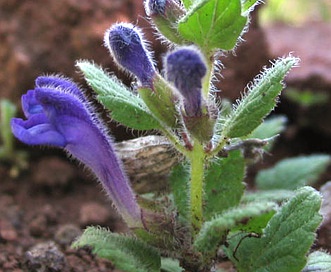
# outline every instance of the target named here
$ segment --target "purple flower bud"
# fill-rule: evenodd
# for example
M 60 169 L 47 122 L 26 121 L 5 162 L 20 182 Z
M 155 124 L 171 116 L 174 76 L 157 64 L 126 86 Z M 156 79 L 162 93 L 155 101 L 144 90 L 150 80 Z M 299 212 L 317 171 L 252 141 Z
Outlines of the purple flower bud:
M 186 14 L 184 9 L 178 1 L 174 0 L 147 0 L 145 3 L 145 9 L 148 16 L 155 16 L 160 15 L 164 17 L 170 21 L 174 23 L 182 16 Z
M 142 227 L 140 208 L 130 187 L 128 179 L 123 170 L 119 159 L 116 157 L 111 139 L 107 135 L 106 128 L 98 118 L 84 96 L 76 85 L 71 81 L 62 77 L 49 76 L 51 77 L 37 77 L 35 89 L 27 92 L 22 98 L 23 109 L 27 120 L 23 120 L 18 118 L 13 118 L 11 122 L 12 132 L 18 139 L 27 144 L 34 145 L 45 145 L 64 148 L 70 154 L 75 157 L 91 169 L 99 179 L 108 195 L 112 200 L 114 205 L 130 227 Z
M 164 35 L 168 40 L 178 44 L 183 44 L 185 41 L 178 32 L 177 28 L 177 24 L 180 18 L 184 16 L 186 12 L 184 8 L 178 1 L 174 0 L 146 0 L 145 3 L 145 9 L 146 13 L 152 20 L 154 24 L 160 33 Z
M 206 75 L 207 69 L 206 65 L 201 54 L 196 50 L 191 47 L 183 47 L 167 55 L 166 60 L 166 76 L 169 81 L 173 83 L 183 97 L 184 108 L 186 115 L 190 117 L 194 117 L 201 116 L 202 94 L 201 95 L 202 83 L 202 78 Z
M 118 65 L 135 75 L 143 86 L 150 86 L 153 77 L 155 73 L 155 71 L 150 52 L 146 49 L 147 47 L 142 35 L 137 27 L 131 24 L 123 23 L 112 25 L 112 27 L 105 33 L 104 41 Z
M 164 15 L 165 13 L 165 11 L 166 3 L 170 1 L 167 0 L 149 0 L 144 3 L 146 3 L 145 7 L 147 15 L 149 16 L 159 14 Z

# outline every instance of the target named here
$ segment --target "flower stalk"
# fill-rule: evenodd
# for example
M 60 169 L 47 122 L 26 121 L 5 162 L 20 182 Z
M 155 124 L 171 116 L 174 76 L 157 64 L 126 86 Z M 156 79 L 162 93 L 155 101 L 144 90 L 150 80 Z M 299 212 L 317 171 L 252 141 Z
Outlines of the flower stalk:
M 203 191 L 204 171 L 205 159 L 203 145 L 198 142 L 200 141 L 195 141 L 193 148 L 188 157 L 190 162 L 190 172 L 191 176 L 190 187 L 190 214 L 191 222 L 193 229 L 193 233 L 196 234 L 200 230 L 203 220 Z

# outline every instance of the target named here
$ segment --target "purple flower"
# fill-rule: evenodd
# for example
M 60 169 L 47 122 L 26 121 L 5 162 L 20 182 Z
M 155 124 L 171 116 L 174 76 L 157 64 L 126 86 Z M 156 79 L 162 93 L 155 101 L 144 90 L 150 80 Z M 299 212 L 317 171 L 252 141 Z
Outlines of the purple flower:
M 105 34 L 104 41 L 118 65 L 135 75 L 143 86 L 151 86 L 152 79 L 155 73 L 154 65 L 149 51 L 146 48 L 146 44 L 143 39 L 142 35 L 137 27 L 131 24 L 125 23 L 120 23 L 112 26 Z
M 45 77 L 38 77 L 36 81 L 36 87 L 22 96 L 22 102 L 23 110 L 27 120 L 17 118 L 13 118 L 11 122 L 12 132 L 18 139 L 27 144 L 34 145 L 45 145 L 64 148 L 69 154 L 75 157 L 91 169 L 95 174 L 102 184 L 104 189 L 112 200 L 114 205 L 129 227 L 142 227 L 141 212 L 134 195 L 129 185 L 129 181 L 123 170 L 120 162 L 115 154 L 111 139 L 107 136 L 107 132 L 105 127 L 97 117 L 92 108 L 78 87 L 71 81 L 65 78 L 56 76 L 49 76 Z
M 202 83 L 202 79 L 206 74 L 207 70 L 206 65 L 200 53 L 192 47 L 183 47 L 167 55 L 166 60 L 166 76 L 169 81 L 173 83 L 182 96 L 184 105 L 185 113 L 188 117 L 196 117 L 201 116 L 202 94 L 201 95 Z

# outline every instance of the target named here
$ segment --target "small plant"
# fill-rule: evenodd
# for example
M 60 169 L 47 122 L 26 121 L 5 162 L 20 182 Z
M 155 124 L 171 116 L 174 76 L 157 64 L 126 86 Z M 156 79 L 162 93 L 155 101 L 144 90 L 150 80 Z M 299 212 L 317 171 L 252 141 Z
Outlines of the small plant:
M 113 143 L 104 124 L 80 89 L 69 79 L 58 76 L 37 77 L 35 88 L 22 96 L 23 111 L 27 119 L 14 118 L 11 123 L 14 135 L 25 143 L 33 145 L 46 145 L 62 148 L 90 168 L 95 174 L 112 200 L 114 206 L 130 229 L 130 233 L 125 235 L 113 233 L 103 228 L 89 227 L 75 243 L 73 247 L 91 246 L 98 256 L 109 259 L 120 269 L 127 271 L 216 271 L 216 265 L 226 259 L 231 261 L 238 271 L 316 271 L 313 267 L 322 267 L 331 260 L 329 255 L 319 252 L 307 255 L 316 236 L 315 232 L 323 218 L 319 213 L 322 198 L 317 191 L 308 185 L 315 181 L 331 161 L 328 155 L 315 155 L 284 160 L 273 168 L 262 171 L 257 175 L 256 185 L 259 190 L 253 193 L 246 191 L 244 183 L 246 164 L 255 162 L 266 150 L 270 150 L 273 138 L 284 129 L 285 117 L 277 117 L 263 121 L 273 109 L 283 88 L 282 81 L 290 69 L 298 65 L 299 60 L 291 55 L 276 60 L 250 83 L 244 96 L 232 107 L 215 101 L 213 79 L 218 70 L 216 58 L 218 52 L 233 50 L 240 40 L 249 23 L 249 14 L 259 1 L 237 0 L 182 0 L 148 0 L 145 4 L 146 12 L 153 22 L 157 31 L 172 48 L 164 58 L 164 75 L 156 70 L 152 56 L 140 30 L 136 26 L 126 23 L 115 24 L 106 31 L 105 43 L 116 63 L 123 69 L 137 78 L 135 91 L 129 90 L 113 75 L 109 75 L 100 67 L 88 61 L 78 61 L 77 65 L 99 100 L 110 112 L 111 118 L 134 130 L 159 130 L 174 147 L 183 159 L 174 168 L 169 177 L 170 191 L 163 196 L 158 193 L 136 196 L 115 152 Z
M 2 144 L 0 147 L 0 161 L 11 164 L 10 176 L 14 177 L 18 175 L 21 170 L 27 168 L 26 153 L 22 151 L 15 150 L 14 145 L 14 139 L 13 135 L 11 131 L 11 126 L 10 124 L 11 120 L 15 115 L 17 110 L 15 105 L 10 101 L 6 99 L 1 99 L 0 104 L 0 141 Z
M 14 117 L 16 113 L 16 109 L 15 105 L 8 100 L 3 98 L 0 102 L 0 131 L 1 135 L 2 145 L 0 148 L 0 159 L 3 160 L 10 160 L 13 158 L 14 152 L 13 136 L 11 132 L 10 122 L 13 117 Z

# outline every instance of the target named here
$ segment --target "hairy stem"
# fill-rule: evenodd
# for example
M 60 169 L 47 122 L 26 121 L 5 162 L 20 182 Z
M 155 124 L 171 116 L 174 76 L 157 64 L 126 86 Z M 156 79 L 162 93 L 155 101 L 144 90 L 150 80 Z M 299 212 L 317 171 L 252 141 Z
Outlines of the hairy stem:
M 190 213 L 191 223 L 193 228 L 193 232 L 196 233 L 200 230 L 203 220 L 203 190 L 204 168 L 205 161 L 204 154 L 203 146 L 197 141 L 195 141 L 193 148 L 189 155 L 191 176 L 190 191 Z
M 175 136 L 173 132 L 168 130 L 167 128 L 161 128 L 161 130 L 163 133 L 173 145 L 179 152 L 185 156 L 187 156 L 188 150 L 182 144 L 179 139 Z
M 207 71 L 206 75 L 203 80 L 202 85 L 202 94 L 205 99 L 208 99 L 208 97 L 210 90 L 211 86 L 212 78 L 214 71 L 214 63 L 213 65 L 214 60 L 214 56 L 209 56 L 209 54 L 205 54 L 206 61 L 207 67 Z

